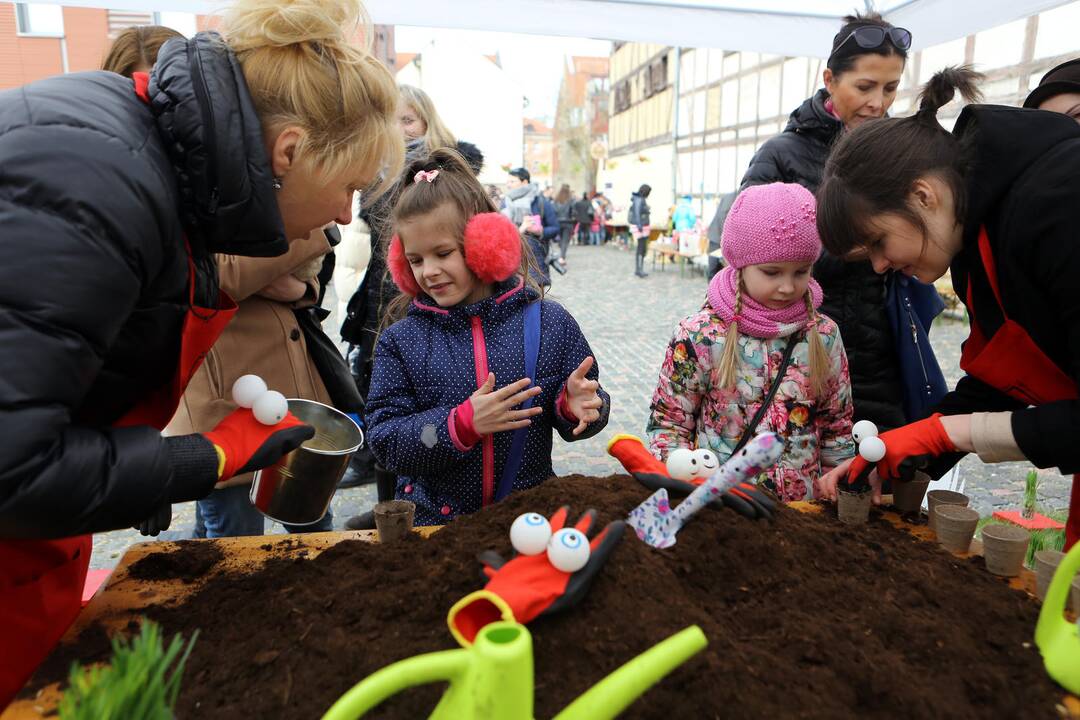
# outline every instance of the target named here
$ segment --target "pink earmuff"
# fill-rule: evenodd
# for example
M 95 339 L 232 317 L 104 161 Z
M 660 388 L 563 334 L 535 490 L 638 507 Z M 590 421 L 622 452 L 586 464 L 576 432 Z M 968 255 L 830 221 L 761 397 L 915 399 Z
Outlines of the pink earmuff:
M 467 266 L 483 283 L 490 283 L 505 280 L 519 270 L 521 262 L 522 242 L 518 230 L 509 219 L 497 212 L 475 214 L 467 223 L 464 232 L 464 255 Z M 420 293 L 420 289 L 413 276 L 411 267 L 405 257 L 400 237 L 394 234 L 389 246 L 387 261 L 393 281 L 402 292 L 414 296 Z

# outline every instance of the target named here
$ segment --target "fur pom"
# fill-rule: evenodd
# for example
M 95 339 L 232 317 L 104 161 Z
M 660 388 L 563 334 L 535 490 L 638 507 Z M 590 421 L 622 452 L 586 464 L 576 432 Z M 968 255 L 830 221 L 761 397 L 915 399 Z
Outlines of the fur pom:
M 467 265 L 480 280 L 485 283 L 499 282 L 507 279 L 520 269 L 522 254 L 522 241 L 518 230 L 509 219 L 497 212 L 475 214 L 467 223 L 464 232 L 464 253 Z
M 393 281 L 402 292 L 414 297 L 420 293 L 420 289 L 414 278 L 411 267 L 404 255 L 403 247 L 399 236 L 395 234 L 392 238 L 388 248 L 387 262 Z

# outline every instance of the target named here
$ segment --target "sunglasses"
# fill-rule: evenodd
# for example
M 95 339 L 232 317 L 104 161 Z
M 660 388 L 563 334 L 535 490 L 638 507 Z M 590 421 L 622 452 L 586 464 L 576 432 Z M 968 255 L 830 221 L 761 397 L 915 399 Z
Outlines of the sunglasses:
M 860 48 L 869 50 L 880 47 L 888 36 L 893 46 L 899 50 L 906 51 L 910 50 L 912 37 L 909 30 L 897 27 L 863 26 L 856 29 L 837 45 L 834 53 L 853 38 Z

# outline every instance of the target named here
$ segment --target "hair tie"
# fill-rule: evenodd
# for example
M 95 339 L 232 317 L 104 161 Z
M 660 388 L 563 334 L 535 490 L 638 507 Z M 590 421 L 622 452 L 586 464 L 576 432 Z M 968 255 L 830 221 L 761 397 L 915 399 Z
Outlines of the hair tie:
M 432 183 L 439 174 L 439 169 L 429 171 L 421 170 L 414 175 L 414 184 L 418 183 L 422 180 Z
M 732 318 L 731 323 L 739 323 L 741 320 L 741 316 L 738 314 L 734 314 Z

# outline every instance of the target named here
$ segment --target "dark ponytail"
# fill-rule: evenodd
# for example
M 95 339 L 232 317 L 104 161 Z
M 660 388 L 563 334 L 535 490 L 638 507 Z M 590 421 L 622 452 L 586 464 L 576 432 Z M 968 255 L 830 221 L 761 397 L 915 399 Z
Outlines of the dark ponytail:
M 817 194 L 817 225 L 824 247 L 834 256 L 843 256 L 867 244 L 871 240 L 869 226 L 875 216 L 886 213 L 899 215 L 920 229 L 925 237 L 926 228 L 920 214 L 910 207 L 908 199 L 916 180 L 933 174 L 945 182 L 952 192 L 957 222 L 962 222 L 966 208 L 965 174 L 967 161 L 956 138 L 937 122 L 937 112 L 951 101 L 958 91 L 967 102 L 978 101 L 977 83 L 984 77 L 965 66 L 945 69 L 935 74 L 920 92 L 918 113 L 908 118 L 884 118 L 863 123 L 841 137 L 830 153 Z
M 936 115 L 939 110 L 953 100 L 957 91 L 967 103 L 979 102 L 982 97 L 977 85 L 984 77 L 981 73 L 977 73 L 968 65 L 944 68 L 932 76 L 919 93 L 918 99 L 919 107 L 915 117 L 932 120 L 936 124 Z

